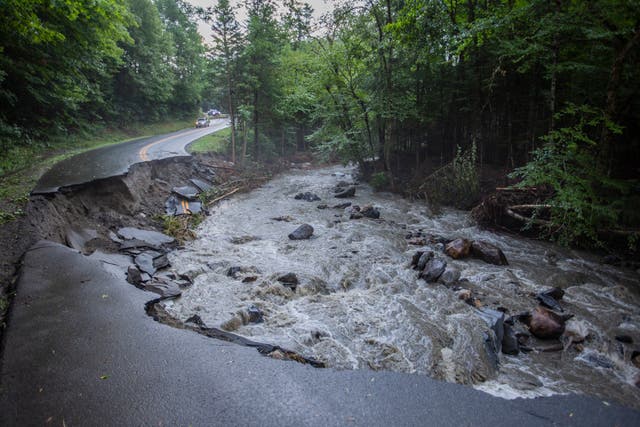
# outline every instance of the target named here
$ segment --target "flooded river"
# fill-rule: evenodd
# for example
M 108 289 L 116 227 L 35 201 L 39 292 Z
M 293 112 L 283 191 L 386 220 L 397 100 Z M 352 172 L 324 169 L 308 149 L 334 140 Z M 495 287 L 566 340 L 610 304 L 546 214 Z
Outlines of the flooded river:
M 640 282 L 637 271 L 604 265 L 595 257 L 548 244 L 478 229 L 465 212 L 448 210 L 435 217 L 423 203 L 409 201 L 388 193 L 374 193 L 366 184 L 358 185 L 354 199 L 334 199 L 333 189 L 339 181 L 352 181 L 353 169 L 337 167 L 283 174 L 261 188 L 219 204 L 197 230 L 198 238 L 170 256 L 175 271 L 193 278 L 194 283 L 178 300 L 165 302 L 166 310 L 183 321 L 196 314 L 210 327 L 220 327 L 256 341 L 277 345 L 326 363 L 330 368 L 388 370 L 427 375 L 448 381 L 467 384 L 502 397 L 530 397 L 572 392 L 592 394 L 640 408 L 640 389 L 634 385 L 640 372 L 631 361 L 633 352 L 640 349 Z M 498 354 L 498 365 L 485 340 L 489 330 L 476 307 L 499 309 L 510 315 L 532 310 L 538 305 L 534 295 L 553 286 L 564 288 L 563 309 L 588 330 L 586 341 L 562 351 L 532 351 L 512 356 Z M 406 235 L 417 232 L 452 239 L 459 237 L 484 240 L 502 248 L 510 265 L 496 266 L 475 259 L 453 260 L 445 255 L 436 243 L 427 247 L 461 274 L 455 285 L 426 284 L 410 266 L 412 255 L 421 247 L 408 244 Z M 380 219 L 349 219 L 349 212 L 332 206 L 347 201 L 360 206 L 371 204 L 380 209 Z M 314 235 L 308 240 L 291 240 L 286 236 L 304 222 L 314 226 Z M 560 342 L 532 338 L 528 346 L 538 350 Z M 317 194 L 322 200 L 311 202 L 293 199 L 301 191 Z M 470 289 L 478 302 L 475 307 L 458 298 L 463 291 Z M 284 284 L 277 279 L 288 273 L 296 274 L 299 284 Z M 255 323 L 257 311 L 262 313 L 262 322 Z M 527 327 L 516 323 L 515 329 L 525 332 Z

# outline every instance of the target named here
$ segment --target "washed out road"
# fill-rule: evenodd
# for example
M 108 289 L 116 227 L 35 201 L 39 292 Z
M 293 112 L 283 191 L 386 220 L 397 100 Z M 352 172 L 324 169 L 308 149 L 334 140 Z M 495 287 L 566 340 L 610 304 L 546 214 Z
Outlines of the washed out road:
M 50 426 L 111 425 L 208 426 L 227 425 L 258 426 L 497 426 L 593 425 L 624 426 L 640 425 L 639 413 L 599 399 L 573 395 L 526 400 L 504 400 L 464 386 L 436 381 L 426 376 L 364 370 L 350 371 L 319 369 L 293 362 L 280 361 L 262 356 L 254 349 L 211 339 L 193 332 L 174 328 L 154 321 L 145 314 L 144 303 L 156 297 L 125 282 L 124 273 L 112 268 L 117 259 L 94 259 L 57 243 L 42 241 L 27 252 L 6 338 L 0 378 L 0 426 Z
M 40 194 L 53 193 L 62 187 L 81 184 L 95 180 L 125 174 L 133 164 L 147 161 L 179 156 L 188 156 L 186 146 L 197 139 L 228 126 L 228 119 L 214 119 L 209 127 L 201 128 L 187 129 L 163 135 L 133 140 L 125 143 L 108 146 L 78 154 L 57 164 L 46 173 L 42 177 L 31 194 Z

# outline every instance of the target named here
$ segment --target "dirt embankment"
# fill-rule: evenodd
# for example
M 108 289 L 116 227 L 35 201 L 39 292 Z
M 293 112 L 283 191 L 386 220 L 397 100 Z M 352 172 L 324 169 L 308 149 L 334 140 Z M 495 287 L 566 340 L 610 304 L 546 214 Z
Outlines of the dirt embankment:
M 91 229 L 97 232 L 98 238 L 91 242 L 94 247 L 108 250 L 113 243 L 109 237 L 109 233 L 121 227 L 154 228 L 161 231 L 163 224 L 162 216 L 165 212 L 164 203 L 174 187 L 187 185 L 193 178 L 216 184 L 225 183 L 240 177 L 242 171 L 237 171 L 221 158 L 205 155 L 182 157 L 138 164 L 134 165 L 126 175 L 104 179 L 62 189 L 54 194 L 32 196 L 25 209 L 25 215 L 18 219 L 0 226 L 0 295 L 6 306 L 14 285 L 22 256 L 35 242 L 44 239 L 66 244 L 69 230 Z M 4 313 L 0 312 L 0 323 L 4 323 Z

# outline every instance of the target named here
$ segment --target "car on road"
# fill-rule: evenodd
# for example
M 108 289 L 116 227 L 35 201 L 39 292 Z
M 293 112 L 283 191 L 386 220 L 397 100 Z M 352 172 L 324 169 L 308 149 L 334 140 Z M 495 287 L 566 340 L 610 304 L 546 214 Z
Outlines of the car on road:
M 215 109 L 210 109 L 207 114 L 211 117 L 216 117 L 221 115 L 220 111 Z
M 208 119 L 205 117 L 201 117 L 200 119 L 199 117 L 195 123 L 195 127 L 197 128 L 208 127 L 210 123 Z

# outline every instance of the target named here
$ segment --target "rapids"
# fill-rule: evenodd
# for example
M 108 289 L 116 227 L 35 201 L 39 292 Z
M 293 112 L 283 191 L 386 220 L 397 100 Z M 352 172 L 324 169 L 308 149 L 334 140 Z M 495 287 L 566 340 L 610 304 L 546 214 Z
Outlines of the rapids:
M 199 238 L 169 256 L 175 272 L 190 276 L 194 282 L 178 300 L 163 302 L 168 313 L 183 321 L 197 313 L 208 326 L 219 327 L 258 341 L 277 345 L 325 362 L 330 368 L 387 370 L 423 374 L 448 381 L 466 384 L 505 398 L 528 397 L 574 392 L 595 395 L 640 408 L 640 389 L 634 385 L 640 372 L 630 361 L 632 352 L 640 349 L 640 281 L 636 271 L 603 265 L 597 257 L 547 243 L 479 229 L 464 211 L 447 210 L 434 216 L 423 203 L 409 201 L 391 193 L 373 192 L 369 186 L 360 184 L 353 199 L 335 199 L 332 190 L 338 181 L 352 181 L 353 169 L 336 166 L 314 170 L 298 170 L 279 176 L 261 188 L 219 204 L 197 230 Z M 533 309 L 537 304 L 534 294 L 555 285 L 566 290 L 561 305 L 588 329 L 589 335 L 585 342 L 562 351 L 521 353 L 513 356 L 492 354 L 485 342 L 489 330 L 476 309 L 458 298 L 457 288 L 470 289 L 484 307 L 506 309 L 508 316 Z M 419 247 L 407 245 L 406 234 L 418 231 L 451 239 L 458 237 L 485 240 L 502 248 L 509 262 L 508 266 L 491 265 L 475 259 L 452 260 L 431 244 L 429 248 L 462 274 L 457 286 L 425 283 L 409 265 L 413 254 Z M 381 218 L 350 220 L 348 212 L 331 207 L 347 201 L 360 206 L 370 204 L 380 208 Z M 286 236 L 302 223 L 311 224 L 315 230 L 310 240 L 292 241 Z M 300 282 L 295 291 L 276 280 L 287 273 L 294 273 Z M 252 305 L 263 312 L 263 323 L 248 322 L 246 313 Z M 323 200 L 312 202 L 294 199 L 296 193 L 313 192 Z M 631 337 L 634 343 L 624 344 L 614 339 L 617 334 Z M 228 275 L 230 267 L 243 267 L 236 279 Z M 532 347 L 550 345 L 533 338 Z

